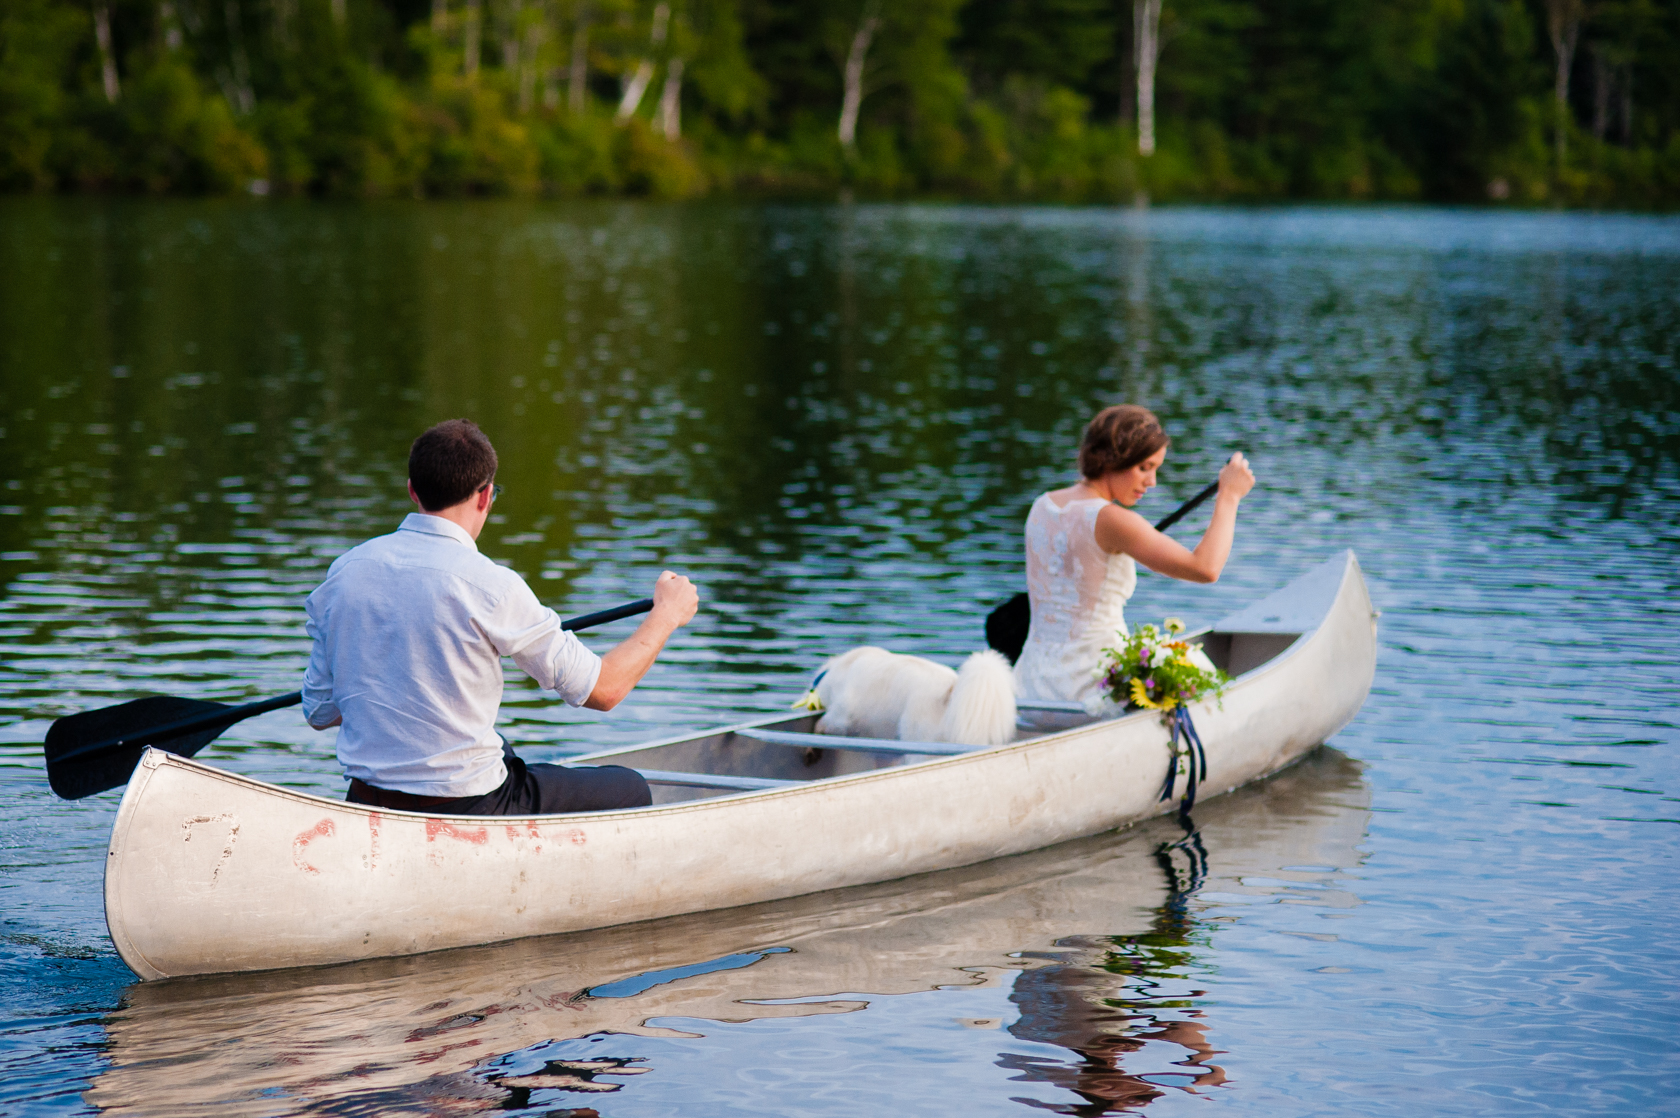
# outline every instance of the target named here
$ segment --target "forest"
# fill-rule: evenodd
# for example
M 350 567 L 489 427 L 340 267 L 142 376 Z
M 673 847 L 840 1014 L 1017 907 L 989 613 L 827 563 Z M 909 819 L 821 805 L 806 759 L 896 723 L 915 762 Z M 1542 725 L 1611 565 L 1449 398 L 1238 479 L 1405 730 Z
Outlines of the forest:
M 570 195 L 896 197 L 1115 203 L 1154 201 L 1415 200 L 1495 205 L 1671 208 L 1680 203 L 1680 0 L 614 0 L 0 0 L 0 190 L 348 196 Z

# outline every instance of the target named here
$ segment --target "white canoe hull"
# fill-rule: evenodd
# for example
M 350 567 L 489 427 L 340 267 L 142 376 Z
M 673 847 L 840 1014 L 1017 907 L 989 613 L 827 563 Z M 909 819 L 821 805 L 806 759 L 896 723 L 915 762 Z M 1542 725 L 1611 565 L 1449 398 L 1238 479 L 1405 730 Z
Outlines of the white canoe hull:
M 461 1113 L 446 1103 L 469 1097 L 496 1114 L 485 1071 L 496 1056 L 608 1033 L 677 1038 L 690 1023 L 795 1018 L 863 1010 L 878 996 L 993 985 L 1009 986 L 1023 1005 L 1045 987 L 1017 974 L 1040 969 L 1056 991 L 1057 1013 L 1011 1024 L 1017 1036 L 1081 1051 L 1125 1051 L 1139 1024 L 1110 1000 L 1128 995 L 1133 977 L 1106 972 L 1118 936 L 1150 935 L 1152 943 L 1188 943 L 1199 920 L 1181 922 L 1172 905 L 1199 881 L 1202 896 L 1277 900 L 1344 912 L 1361 903 L 1344 871 L 1359 866 L 1371 795 L 1355 763 L 1328 749 L 1281 775 L 1195 810 L 1208 877 L 1196 876 L 1189 848 L 1172 851 L 1170 871 L 1159 862 L 1162 843 L 1182 836 L 1165 820 L 962 869 L 649 923 L 432 954 L 286 972 L 201 977 L 186 983 L 140 983 L 104 1021 L 103 1067 L 82 1098 L 100 1114 L 129 1118 L 273 1118 L 279 1098 L 291 1115 L 367 1114 L 376 1097 L 384 1114 Z M 1097 1064 L 1090 1073 L 1106 1080 L 1115 1070 Z
M 844 774 L 784 788 L 614 812 L 514 818 L 452 817 L 376 810 L 268 785 L 156 750 L 146 752 L 122 799 L 108 855 L 105 896 L 109 932 L 122 959 L 143 978 L 328 964 L 602 927 L 772 900 L 980 862 L 1123 826 L 1176 808 L 1158 799 L 1170 754 L 1160 718 L 1144 713 L 1088 724 L 973 753 Z M 1210 769 L 1200 797 L 1217 794 L 1282 768 L 1328 738 L 1359 711 L 1375 673 L 1375 617 L 1357 563 L 1349 552 L 1214 628 L 1254 645 L 1294 643 L 1233 683 L 1219 704 L 1194 709 Z M 703 742 L 714 758 L 754 744 L 723 731 L 593 755 L 592 760 L 668 768 Z M 785 722 L 770 718 L 735 729 Z

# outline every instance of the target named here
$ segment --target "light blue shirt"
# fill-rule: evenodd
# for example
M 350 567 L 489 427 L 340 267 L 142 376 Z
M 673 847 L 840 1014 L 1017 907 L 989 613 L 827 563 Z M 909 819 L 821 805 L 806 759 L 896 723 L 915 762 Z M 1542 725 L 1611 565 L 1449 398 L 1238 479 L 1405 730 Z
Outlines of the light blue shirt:
M 441 516 L 409 514 L 396 532 L 367 541 L 339 557 L 307 602 L 307 631 L 314 644 L 302 691 L 304 713 L 311 725 L 322 728 L 342 716 L 336 751 L 347 775 L 377 787 L 421 795 L 457 797 L 480 795 L 498 788 L 506 778 L 501 739 L 494 729 L 503 690 L 502 656 L 511 657 L 519 668 L 573 706 L 581 705 L 594 689 L 602 664 L 535 595 L 519 575 L 481 555 L 467 531 Z

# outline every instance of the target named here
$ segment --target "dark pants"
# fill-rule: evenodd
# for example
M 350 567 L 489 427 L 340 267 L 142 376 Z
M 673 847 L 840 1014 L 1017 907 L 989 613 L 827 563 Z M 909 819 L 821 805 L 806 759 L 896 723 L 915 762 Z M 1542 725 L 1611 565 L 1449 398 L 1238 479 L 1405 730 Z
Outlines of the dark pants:
M 455 798 L 421 796 L 374 787 L 353 779 L 346 798 L 348 802 L 388 809 L 434 813 L 494 816 L 559 814 L 644 807 L 651 805 L 651 794 L 644 778 L 635 770 L 621 766 L 571 767 L 547 763 L 526 764 L 504 743 L 503 758 L 509 775 L 499 788 L 483 795 Z

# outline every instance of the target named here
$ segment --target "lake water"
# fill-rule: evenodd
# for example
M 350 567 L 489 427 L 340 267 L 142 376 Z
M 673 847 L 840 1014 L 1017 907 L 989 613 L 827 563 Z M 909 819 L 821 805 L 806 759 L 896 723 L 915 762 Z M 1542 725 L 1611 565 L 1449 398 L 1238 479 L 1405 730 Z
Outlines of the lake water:
M 1680 916 L 1680 222 L 1672 218 L 1365 209 L 1115 211 L 939 207 L 444 203 L 354 206 L 7 199 L 0 216 L 0 1113 L 238 1115 L 1073 1114 L 1389 1115 L 1679 1113 Z M 407 441 L 438 418 L 473 415 L 497 442 L 506 492 L 480 543 L 567 615 L 642 596 L 662 565 L 695 577 L 704 607 L 630 701 L 609 716 L 565 709 L 511 673 L 502 729 L 529 759 L 548 759 L 786 708 L 823 657 L 864 641 L 953 661 L 981 644 L 984 612 L 1022 586 L 1019 526 L 1033 494 L 1066 481 L 1082 422 L 1103 403 L 1149 403 L 1176 440 L 1147 512 L 1162 516 L 1243 448 L 1258 474 L 1225 579 L 1208 588 L 1143 575 L 1129 617 L 1212 620 L 1342 549 L 1355 549 L 1383 615 L 1376 685 L 1362 713 L 1325 748 L 1273 780 L 1198 807 L 1196 842 L 1164 821 L 985 866 L 739 912 L 319 971 L 140 985 L 116 957 L 103 925 L 100 868 L 120 791 L 64 803 L 48 791 L 38 744 L 53 717 L 155 691 L 240 701 L 295 689 L 307 656 L 301 602 L 335 555 L 401 518 Z M 343 794 L 331 744 L 288 709 L 238 725 L 200 759 L 326 796 Z

